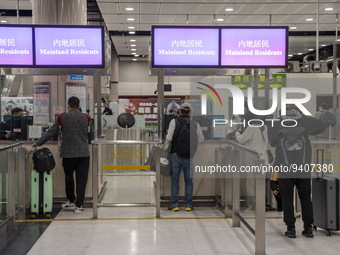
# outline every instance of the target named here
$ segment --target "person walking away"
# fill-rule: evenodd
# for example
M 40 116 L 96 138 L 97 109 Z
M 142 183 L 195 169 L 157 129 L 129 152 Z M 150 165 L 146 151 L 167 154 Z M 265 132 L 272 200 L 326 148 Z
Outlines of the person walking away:
M 178 111 L 179 116 L 176 118 L 170 121 L 168 132 L 165 143 L 165 147 L 171 146 L 172 160 L 171 185 L 171 204 L 168 209 L 172 211 L 179 211 L 179 202 L 178 198 L 179 190 L 179 180 L 181 169 L 183 169 L 185 184 L 185 211 L 193 211 L 193 203 L 192 199 L 193 195 L 193 183 L 192 179 L 193 169 L 193 157 L 196 152 L 198 144 L 204 141 L 204 137 L 200 125 L 195 121 L 190 118 L 192 111 L 191 105 L 188 103 L 183 103 Z
M 52 137 L 57 135 L 60 129 L 62 138 L 60 150 L 60 156 L 62 159 L 62 164 L 64 169 L 65 177 L 66 194 L 68 201 L 61 206 L 65 210 L 73 210 L 75 214 L 84 212 L 83 206 L 89 168 L 89 154 L 88 141 L 92 141 L 94 134 L 92 123 L 90 116 L 79 111 L 79 106 L 80 100 L 76 97 L 73 96 L 68 99 L 68 112 L 60 114 L 52 127 L 32 146 L 34 147 L 41 146 Z M 73 190 L 75 190 L 73 173 L 75 172 L 76 178 L 76 197 Z

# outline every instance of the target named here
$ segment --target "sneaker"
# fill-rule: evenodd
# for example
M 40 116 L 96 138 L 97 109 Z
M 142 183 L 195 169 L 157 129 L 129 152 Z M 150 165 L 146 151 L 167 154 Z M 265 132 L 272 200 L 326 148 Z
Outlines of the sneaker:
M 86 210 L 82 207 L 76 207 L 76 210 L 75 208 L 74 213 L 79 214 L 84 212 Z
M 313 230 L 312 226 L 305 226 L 303 232 L 302 230 L 302 235 L 308 238 L 312 238 L 314 237 Z
M 285 231 L 285 236 L 289 237 L 290 238 L 296 238 L 296 233 L 295 226 L 288 226 L 287 229 L 286 233 Z
M 193 210 L 193 206 L 190 204 L 186 204 L 185 210 L 188 211 L 192 211 Z
M 301 212 L 295 212 L 294 215 L 295 217 L 299 217 L 301 214 Z
M 68 200 L 66 203 L 62 204 L 62 209 L 66 210 L 73 211 L 77 208 L 76 207 L 74 203 L 70 203 Z
M 179 209 L 178 204 L 173 204 L 169 206 L 168 209 L 168 210 L 175 211 L 179 211 Z

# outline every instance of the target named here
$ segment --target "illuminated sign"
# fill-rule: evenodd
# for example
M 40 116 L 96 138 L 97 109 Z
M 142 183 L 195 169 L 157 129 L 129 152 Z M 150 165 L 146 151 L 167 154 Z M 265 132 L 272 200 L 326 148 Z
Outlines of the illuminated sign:
M 5 67 L 20 67 L 29 66 L 33 65 L 33 50 L 32 31 L 32 27 L 27 27 L 5 26 L 0 26 L 0 66 Z

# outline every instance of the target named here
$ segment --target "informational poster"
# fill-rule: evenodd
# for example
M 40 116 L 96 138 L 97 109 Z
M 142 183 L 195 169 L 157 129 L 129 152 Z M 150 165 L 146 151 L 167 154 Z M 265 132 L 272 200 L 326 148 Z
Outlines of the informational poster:
M 80 102 L 80 107 L 83 113 L 86 113 L 87 106 L 86 102 L 87 98 L 87 88 L 86 83 L 74 82 L 67 82 L 65 83 L 66 87 L 66 102 L 65 109 L 67 109 L 67 103 L 68 99 L 72 96 L 75 96 L 79 98 Z
M 50 82 L 37 82 L 33 84 L 33 89 L 34 109 L 33 107 L 34 114 L 33 121 L 34 125 L 48 125 L 50 121 L 50 86 L 51 86 Z
M 20 108 L 26 112 L 24 113 L 28 116 L 34 115 L 33 114 L 33 98 L 31 97 L 1 97 L 1 114 L 2 116 L 11 115 L 12 108 L 13 109 L 17 107 Z
M 0 26 L 0 66 L 16 66 L 16 67 L 33 65 L 33 54 L 32 27 L 27 27 L 5 26 Z
M 119 99 L 119 112 L 122 113 L 126 112 L 135 115 L 144 115 L 145 117 L 145 121 L 148 122 L 153 121 L 157 122 L 157 98 L 133 98 L 131 99 Z
M 219 66 L 219 28 L 204 27 L 206 28 L 198 27 L 154 27 L 152 32 L 153 40 L 153 67 L 172 66 Z
M 103 52 L 104 52 L 103 35 L 103 31 L 101 27 L 35 27 L 35 44 L 36 66 L 94 66 L 103 67 L 104 63 Z
M 246 67 L 253 66 L 264 67 L 282 67 L 287 65 L 287 50 L 288 48 L 287 31 L 286 27 L 277 28 L 273 27 L 263 28 L 259 27 L 249 28 L 251 27 L 245 28 L 232 27 L 230 28 L 221 28 L 221 66 Z

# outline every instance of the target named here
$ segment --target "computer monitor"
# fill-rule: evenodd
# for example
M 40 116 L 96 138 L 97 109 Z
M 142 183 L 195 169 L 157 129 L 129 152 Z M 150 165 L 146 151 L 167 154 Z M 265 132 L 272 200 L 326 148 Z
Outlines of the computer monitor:
M 27 140 L 28 134 L 28 125 L 33 125 L 33 116 L 12 116 L 12 134 L 11 139 L 14 140 Z
M 13 116 L 9 115 L 4 115 L 3 117 L 3 121 L 5 121 L 5 122 L 12 119 L 10 118 Z
M 206 141 L 207 140 L 219 139 L 222 137 L 220 136 L 215 136 L 215 132 L 216 133 L 213 127 L 213 123 L 215 119 L 224 119 L 224 115 L 204 115 L 200 116 L 193 116 L 193 120 L 197 121 L 200 125 L 202 130 L 203 135 Z

